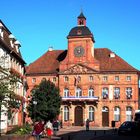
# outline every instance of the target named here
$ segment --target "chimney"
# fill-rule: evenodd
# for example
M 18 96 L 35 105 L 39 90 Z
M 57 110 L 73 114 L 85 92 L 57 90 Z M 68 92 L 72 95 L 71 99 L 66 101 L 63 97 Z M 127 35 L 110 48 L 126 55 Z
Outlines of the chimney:
M 53 51 L 53 47 L 51 45 L 48 50 L 51 51 Z
M 114 58 L 115 57 L 115 53 L 113 52 L 110 53 L 110 58 Z

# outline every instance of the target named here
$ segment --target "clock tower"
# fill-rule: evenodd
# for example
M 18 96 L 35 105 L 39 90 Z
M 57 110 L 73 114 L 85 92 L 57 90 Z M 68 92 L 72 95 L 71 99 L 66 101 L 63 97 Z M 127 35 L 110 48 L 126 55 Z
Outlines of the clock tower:
M 82 11 L 79 16 L 77 18 L 77 26 L 71 29 L 67 37 L 68 41 L 68 49 L 66 58 L 61 62 L 60 69 L 60 70 L 69 68 L 74 65 L 78 64 L 82 64 L 86 66 L 90 67 L 97 70 L 99 69 L 99 65 L 97 60 L 94 57 L 94 45 L 95 41 L 93 35 L 89 29 L 86 25 L 86 18 L 83 13 Z M 64 66 L 61 67 L 61 65 L 62 65 Z

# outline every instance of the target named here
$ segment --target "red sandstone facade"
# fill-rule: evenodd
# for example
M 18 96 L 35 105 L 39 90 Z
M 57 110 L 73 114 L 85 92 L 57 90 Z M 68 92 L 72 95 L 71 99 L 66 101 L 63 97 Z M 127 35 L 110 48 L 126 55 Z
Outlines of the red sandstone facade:
M 89 118 L 91 121 L 90 125 L 97 126 L 111 126 L 111 121 L 115 120 L 118 127 L 123 121 L 128 120 L 133 120 L 134 112 L 138 109 L 139 89 L 139 74 L 138 76 L 139 71 L 134 68 L 113 52 L 106 48 L 101 48 L 97 49 L 93 47 L 95 42 L 93 35 L 90 31 L 86 25 L 86 19 L 82 12 L 78 18 L 78 25 L 71 29 L 67 38 L 68 40 L 68 50 L 50 50 L 34 62 L 27 67 L 26 77 L 29 88 L 27 96 L 29 96 L 31 90 L 35 85 L 40 83 L 43 78 L 49 79 L 57 85 L 60 89 L 60 93 L 62 98 L 61 112 L 59 118 L 62 121 L 63 125 L 84 125 L 87 118 Z

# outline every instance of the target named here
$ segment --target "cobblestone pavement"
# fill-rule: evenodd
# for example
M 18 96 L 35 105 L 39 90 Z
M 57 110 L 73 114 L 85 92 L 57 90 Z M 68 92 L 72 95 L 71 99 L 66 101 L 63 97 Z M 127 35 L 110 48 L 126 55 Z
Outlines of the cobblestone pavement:
M 113 130 L 109 128 L 96 128 L 94 127 L 89 129 L 91 130 L 87 131 L 86 132 L 85 127 L 80 127 L 72 126 L 70 127 L 66 127 L 59 130 L 57 134 L 57 137 L 54 137 L 53 135 L 52 140 L 58 140 L 56 139 L 65 140 L 91 140 L 93 138 L 105 135 L 111 135 L 113 132 Z M 47 140 L 47 138 L 42 138 L 42 140 Z
M 69 127 L 62 128 L 57 132 L 57 136 L 53 136 L 51 140 L 140 140 L 140 137 L 134 136 L 118 136 L 117 131 L 113 130 L 110 128 L 102 128 L 94 127 L 89 129 L 91 130 L 87 131 L 86 132 L 85 127 L 81 127 L 71 126 Z M 7 137 L 0 138 L 0 140 L 21 140 L 21 139 L 17 138 L 12 137 L 8 136 L 10 137 L 5 138 Z M 29 134 L 29 138 L 22 138 L 22 139 L 23 140 L 35 140 L 35 137 L 34 137 L 30 135 Z M 42 140 L 50 140 L 46 137 L 42 138 L 40 139 Z

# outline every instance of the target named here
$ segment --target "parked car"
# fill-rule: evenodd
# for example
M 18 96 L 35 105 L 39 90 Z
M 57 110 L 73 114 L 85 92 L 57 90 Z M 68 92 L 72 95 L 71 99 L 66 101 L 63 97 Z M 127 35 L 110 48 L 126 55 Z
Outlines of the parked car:
M 139 130 L 138 123 L 137 122 L 131 121 L 126 121 L 122 123 L 118 130 L 118 135 L 137 135 L 138 133 L 138 128 Z
M 135 116 L 134 120 L 138 122 L 140 122 L 140 110 L 136 110 L 135 115 Z

